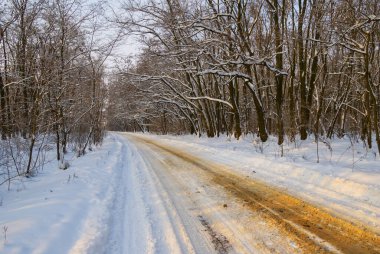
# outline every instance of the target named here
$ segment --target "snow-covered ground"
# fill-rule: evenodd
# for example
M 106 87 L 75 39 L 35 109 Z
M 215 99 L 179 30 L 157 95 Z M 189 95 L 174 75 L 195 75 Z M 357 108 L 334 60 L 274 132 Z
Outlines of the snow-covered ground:
M 210 241 L 203 244 L 202 234 L 188 232 L 201 230 L 194 227 L 191 219 L 178 208 L 173 206 L 180 206 L 181 200 L 175 205 L 161 182 L 149 170 L 152 166 L 143 159 L 135 146 L 120 135 L 111 134 L 106 137 L 103 145 L 83 157 L 77 158 L 72 154 L 67 156 L 71 166 L 66 170 L 60 170 L 57 163 L 52 161 L 35 177 L 13 181 L 9 192 L 6 185 L 0 186 L 0 253 L 13 254 L 34 254 L 87 253 L 92 254 L 105 253 L 109 254 L 118 253 L 212 253 L 214 248 Z M 197 245 L 193 245 L 190 241 L 196 241 Z M 183 223 L 187 223 L 186 229 Z
M 281 236 L 276 229 L 262 223 L 254 224 L 259 233 L 268 230 L 267 235 L 257 236 L 247 235 L 243 229 L 233 229 L 241 217 L 237 216 L 240 206 L 229 205 L 229 209 L 215 209 L 214 203 L 220 203 L 223 199 L 212 186 L 202 185 L 214 199 L 194 197 L 194 193 L 205 192 L 201 188 L 192 194 L 170 178 L 153 169 L 159 167 L 157 161 L 164 163 L 166 159 L 158 153 L 152 157 L 152 151 L 143 152 L 140 148 L 126 139 L 122 134 L 110 133 L 106 138 L 103 145 L 83 157 L 77 158 L 73 155 L 68 156 L 71 167 L 66 170 L 59 170 L 56 162 L 52 161 L 35 177 L 13 182 L 9 192 L 6 185 L 0 186 L 0 253 L 15 254 L 64 253 L 211 253 L 214 249 L 213 240 L 208 238 L 207 230 L 212 232 L 214 226 L 218 229 L 218 218 L 225 222 L 229 219 L 228 230 L 219 225 L 220 232 L 227 236 L 239 232 L 241 246 L 249 246 L 248 241 L 260 239 L 265 244 L 281 243 L 286 247 L 278 247 L 282 253 L 293 253 L 298 252 L 292 241 Z M 284 157 L 280 157 L 280 150 L 273 139 L 263 146 L 252 137 L 247 137 L 238 141 L 224 137 L 210 139 L 191 136 L 163 136 L 134 134 L 152 139 L 217 163 L 229 165 L 234 170 L 252 178 L 259 179 L 311 202 L 325 207 L 335 213 L 347 218 L 361 222 L 380 232 L 380 169 L 379 156 L 356 143 L 352 148 L 350 140 L 337 140 L 329 144 L 319 143 L 320 163 L 316 163 L 316 145 L 311 140 L 284 145 Z M 198 189 L 195 181 L 184 170 L 183 181 L 188 183 L 191 188 Z M 208 219 L 196 216 L 201 206 Z M 252 247 L 252 251 L 266 253 L 259 245 Z M 227 212 L 236 209 L 235 218 L 229 218 Z M 238 246 L 237 240 L 229 238 L 231 244 Z M 187 194 L 177 195 L 174 190 L 180 191 Z M 268 234 L 273 237 L 264 241 Z
M 0 208 L 0 224 L 1 228 L 0 247 L 0 253 L 75 253 L 75 250 L 83 250 L 96 247 L 88 242 L 101 242 L 101 238 L 107 237 L 107 232 L 103 230 L 109 217 L 110 209 L 113 205 L 114 193 L 117 186 L 113 184 L 118 176 L 118 167 L 123 163 L 119 157 L 121 146 L 108 137 L 103 147 L 81 158 L 77 158 L 72 154 L 68 155 L 71 166 L 67 171 L 59 170 L 57 162 L 53 160 L 45 166 L 43 171 L 39 173 L 36 177 L 20 179 L 12 182 L 10 191 L 5 190 L 7 186 L 0 186 L 0 198 L 2 202 Z M 55 154 L 51 153 L 47 155 L 53 158 Z M 86 230 L 86 234 L 81 233 Z

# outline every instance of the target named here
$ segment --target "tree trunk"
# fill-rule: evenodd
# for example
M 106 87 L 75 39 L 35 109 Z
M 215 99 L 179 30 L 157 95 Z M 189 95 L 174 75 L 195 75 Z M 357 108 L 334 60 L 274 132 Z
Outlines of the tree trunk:
M 305 12 L 307 2 L 308 1 L 304 0 L 302 4 L 300 0 L 298 2 L 299 7 L 298 30 L 298 59 L 299 65 L 300 99 L 300 132 L 301 140 L 305 140 L 307 137 L 307 125 L 308 127 L 307 118 L 307 100 L 306 79 L 306 71 L 307 67 L 306 60 L 304 56 L 305 51 L 304 47 L 303 36 L 303 28 Z

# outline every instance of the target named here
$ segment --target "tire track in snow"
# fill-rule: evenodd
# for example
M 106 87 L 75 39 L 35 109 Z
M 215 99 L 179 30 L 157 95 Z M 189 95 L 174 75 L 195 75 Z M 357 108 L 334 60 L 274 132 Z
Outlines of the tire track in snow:
M 156 253 L 160 254 L 173 253 L 213 253 L 212 245 L 202 244 L 205 240 L 197 237 L 197 242 L 192 242 L 188 230 L 192 231 L 194 222 L 181 214 L 186 211 L 178 212 L 178 206 L 174 204 L 167 188 L 160 178 L 151 168 L 155 166 L 153 162 L 145 159 L 138 149 L 124 138 L 118 135 L 110 134 L 114 140 L 115 151 L 108 158 L 111 162 L 106 165 L 112 176 L 112 180 L 104 179 L 98 180 L 107 182 L 108 187 L 99 188 L 100 192 L 107 191 L 101 195 L 107 197 L 107 201 L 99 202 L 100 208 L 95 208 L 88 217 L 85 229 L 81 235 L 83 236 L 73 249 L 72 253 L 138 253 L 151 254 Z M 91 233 L 97 231 L 96 236 Z M 95 212 L 99 210 L 103 213 Z M 98 225 L 103 225 L 102 229 Z
M 145 189 L 144 201 L 149 211 L 148 215 L 152 228 L 153 234 L 156 240 L 155 245 L 155 253 L 213 253 L 212 244 L 206 242 L 204 238 L 198 236 L 203 236 L 199 233 L 200 229 L 194 226 L 195 219 L 191 219 L 186 209 L 182 206 L 180 201 L 176 197 L 177 192 L 173 194 L 173 190 L 178 190 L 173 188 L 172 184 L 169 179 L 165 179 L 165 176 L 161 175 L 158 169 L 160 165 L 148 155 L 142 153 L 142 151 L 129 142 L 128 147 L 133 150 L 135 155 L 134 159 L 139 161 L 138 170 Z
M 106 243 L 107 247 L 104 252 L 105 254 L 110 253 L 155 253 L 155 242 L 152 230 L 152 226 L 149 221 L 147 208 L 143 198 L 143 194 L 141 188 L 143 183 L 138 171 L 139 166 L 139 162 L 136 158 L 136 152 L 125 143 L 125 140 L 114 134 L 117 143 L 121 146 L 118 163 L 114 168 L 115 176 L 113 186 L 116 186 L 113 205 L 110 209 L 111 213 L 109 224 L 109 236 Z

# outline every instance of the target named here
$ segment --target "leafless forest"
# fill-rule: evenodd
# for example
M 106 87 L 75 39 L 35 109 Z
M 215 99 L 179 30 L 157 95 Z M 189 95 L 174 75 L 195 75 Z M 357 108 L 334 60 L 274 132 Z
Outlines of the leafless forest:
M 113 77 L 109 88 L 110 100 L 107 116 L 110 128 L 115 130 L 146 131 L 205 134 L 210 137 L 217 136 L 223 133 L 239 138 L 244 133 L 255 133 L 265 142 L 269 135 L 276 135 L 280 146 L 287 136 L 291 142 L 298 136 L 302 140 L 310 136 L 317 140 L 348 135 L 357 139 L 362 139 L 369 148 L 380 149 L 379 119 L 380 79 L 380 2 L 373 0 L 262 0 L 256 1 L 232 0 L 178 1 L 174 0 L 160 1 L 128 1 L 115 21 L 123 28 L 139 37 L 142 46 L 137 62 L 123 63 Z
M 0 152 L 0 172 L 8 180 L 17 175 L 31 175 L 44 164 L 44 154 L 47 150 L 56 149 L 56 156 L 64 168 L 68 166 L 63 158 L 70 144 L 80 157 L 91 146 L 102 140 L 104 126 L 103 115 L 106 92 L 104 81 L 104 61 L 114 46 L 114 41 L 97 39 L 97 34 L 102 33 L 102 4 L 84 4 L 75 0 L 37 0 L 6 0 L 0 3 L 0 133 L 1 137 Z
M 256 1 L 236 0 L 215 0 L 195 1 L 163 0 L 125 1 L 119 8 L 111 2 L 98 3 L 75 0 L 4 0 L 0 6 L 0 160 L 1 174 L 8 180 L 17 175 L 30 175 L 42 165 L 45 151 L 55 149 L 62 168 L 66 168 L 64 155 L 68 149 L 73 149 L 80 156 L 93 146 L 101 142 L 106 124 L 110 130 L 151 131 L 162 133 L 192 133 L 212 137 L 224 134 L 238 138 L 244 134 L 253 133 L 264 143 L 270 135 L 277 136 L 279 146 L 287 139 L 293 142 L 298 136 L 302 141 L 311 135 L 316 141 L 345 136 L 362 141 L 369 148 L 380 149 L 379 117 L 380 81 L 380 2 L 373 0 L 260 0 Z M 107 35 L 113 28 L 119 35 L 132 36 L 138 40 L 140 51 L 133 59 L 117 58 L 115 69 L 108 76 L 105 62 L 118 42 L 118 38 Z M 12 174 L 8 168 L 17 168 Z

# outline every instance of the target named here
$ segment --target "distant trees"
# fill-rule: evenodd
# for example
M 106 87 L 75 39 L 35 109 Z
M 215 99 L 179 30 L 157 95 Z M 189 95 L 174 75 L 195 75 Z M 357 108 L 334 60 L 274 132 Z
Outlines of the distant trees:
M 89 145 L 101 142 L 103 134 L 103 113 L 105 93 L 103 62 L 108 55 L 108 45 L 101 45 L 95 42 L 95 37 L 100 28 L 94 25 L 100 14 L 101 4 L 87 4 L 82 1 L 74 0 L 6 0 L 4 5 L 0 6 L 0 50 L 0 121 L 1 149 L 8 151 L 2 159 L 12 163 L 19 163 L 19 174 L 31 174 L 36 167 L 41 151 L 45 149 L 47 144 L 54 141 L 57 152 L 57 160 L 63 161 L 69 143 L 75 144 L 78 154 L 82 154 Z M 19 161 L 15 155 L 19 154 Z
M 374 132 L 380 150 L 379 129 L 380 42 L 379 15 L 380 5 L 378 1 L 358 1 L 260 0 L 231 0 L 185 1 L 173 0 L 159 1 L 149 0 L 142 2 L 126 2 L 123 6 L 123 14 L 116 19 L 119 25 L 141 36 L 141 42 L 145 45 L 139 59 L 134 66 L 127 69 L 120 69 L 118 81 L 112 87 L 120 90 L 126 84 L 152 104 L 143 103 L 127 116 L 124 127 L 130 130 L 134 120 L 148 122 L 153 130 L 187 131 L 206 134 L 210 137 L 224 133 L 238 137 L 243 133 L 256 132 L 262 141 L 266 141 L 269 134 L 277 135 L 279 145 L 283 144 L 285 133 L 292 141 L 297 133 L 302 140 L 312 133 L 317 139 L 321 137 L 344 136 L 347 132 L 358 134 L 371 147 L 371 136 Z M 171 125 L 159 124 L 166 119 L 171 119 Z M 125 103 L 139 104 L 133 98 Z

